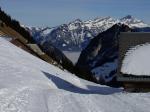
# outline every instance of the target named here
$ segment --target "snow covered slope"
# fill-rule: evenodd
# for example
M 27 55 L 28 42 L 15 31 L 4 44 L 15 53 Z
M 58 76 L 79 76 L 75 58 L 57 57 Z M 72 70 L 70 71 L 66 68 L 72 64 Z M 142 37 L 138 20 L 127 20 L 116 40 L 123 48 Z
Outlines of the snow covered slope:
M 81 79 L 65 71 L 60 70 L 60 69 L 49 64 L 37 58 L 18 48 L 2 38 L 0 38 L 0 112 L 149 112 L 150 108 L 149 106 L 150 102 L 150 93 L 141 94 L 137 94 L 123 93 L 121 89 L 116 89 L 105 86 L 98 85 Z

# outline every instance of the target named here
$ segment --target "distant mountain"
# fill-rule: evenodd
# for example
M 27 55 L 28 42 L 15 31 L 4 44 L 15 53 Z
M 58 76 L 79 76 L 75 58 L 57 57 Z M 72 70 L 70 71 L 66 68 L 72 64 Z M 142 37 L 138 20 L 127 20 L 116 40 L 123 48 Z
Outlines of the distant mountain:
M 90 41 L 92 39 L 100 33 L 107 30 L 115 24 L 118 23 L 126 24 L 127 25 L 131 28 L 140 28 L 149 27 L 149 25 L 138 19 L 130 15 L 127 16 L 120 19 L 114 19 L 111 17 L 100 17 L 93 20 L 81 21 L 83 20 L 77 19 L 67 24 L 63 24 L 59 26 L 51 28 L 49 27 L 41 28 L 31 27 L 27 27 L 28 31 L 29 30 L 36 41 L 38 43 L 42 43 L 46 41 L 48 41 L 56 47 L 61 50 L 66 51 L 80 51 L 86 47 Z
M 127 16 L 120 19 L 120 22 L 127 25 L 131 28 L 139 28 L 150 27 L 149 25 L 143 22 L 143 21 L 136 18 L 130 15 L 127 15 Z

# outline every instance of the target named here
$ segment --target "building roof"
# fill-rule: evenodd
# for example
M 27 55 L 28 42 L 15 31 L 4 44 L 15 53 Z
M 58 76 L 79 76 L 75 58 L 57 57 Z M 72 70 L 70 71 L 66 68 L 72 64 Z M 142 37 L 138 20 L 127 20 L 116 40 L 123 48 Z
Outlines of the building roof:
M 144 72 L 139 73 L 138 76 L 140 77 L 136 77 L 137 74 L 134 72 L 125 72 L 123 73 L 122 69 L 123 63 L 125 63 L 130 62 L 130 64 L 131 66 L 128 66 L 128 64 L 125 65 L 127 65 L 126 68 L 130 67 L 132 69 L 131 67 L 132 67 L 133 65 L 135 69 L 136 71 L 136 69 L 137 63 L 132 63 L 132 62 L 136 62 L 136 60 L 139 61 L 139 65 L 140 64 L 141 64 L 141 68 L 140 65 L 138 69 L 142 69 L 142 65 L 143 64 L 145 63 L 141 63 L 143 60 L 142 61 L 142 57 L 140 62 L 140 60 L 138 60 L 136 53 L 133 53 L 135 54 L 134 57 L 131 58 L 131 56 L 130 57 L 130 59 L 125 59 L 128 61 L 123 62 L 127 54 L 128 56 L 130 52 L 131 53 L 131 51 L 128 51 L 132 49 L 132 51 L 136 49 L 134 48 L 137 48 L 137 46 L 142 45 L 146 43 L 150 43 L 150 32 L 124 32 L 120 34 L 119 39 L 119 55 L 118 76 L 118 80 L 122 80 L 120 81 L 126 80 L 136 80 L 138 81 L 147 80 L 148 77 L 150 77 L 150 73 L 145 75 L 147 75 L 149 76 L 144 78 L 142 77 L 146 74 L 143 74 Z M 146 49 L 144 50 L 146 51 L 142 51 L 142 55 L 144 59 L 145 58 L 144 55 L 149 55 Z M 140 52 L 138 52 L 138 55 L 141 55 L 140 54 Z M 150 71 L 149 64 L 148 66 L 147 66 L 149 69 Z M 146 60 L 150 61 L 150 57 L 149 59 Z M 150 54 L 150 49 L 148 50 L 149 52 Z M 131 54 L 132 56 L 134 54 Z M 150 82 L 150 79 L 148 79 L 149 80 Z M 139 57 L 140 57 L 140 56 L 137 56 Z M 132 76 L 132 79 L 131 78 Z

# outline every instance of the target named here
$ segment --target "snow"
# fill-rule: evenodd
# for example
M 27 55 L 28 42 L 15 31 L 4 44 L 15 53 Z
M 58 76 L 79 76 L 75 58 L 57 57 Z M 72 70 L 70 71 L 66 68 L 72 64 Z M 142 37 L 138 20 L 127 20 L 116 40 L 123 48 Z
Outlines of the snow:
M 67 46 L 65 45 L 67 44 L 62 44 L 63 47 Z
M 149 25 L 144 23 L 143 21 L 136 18 L 130 15 L 127 15 L 127 16 L 120 19 L 120 22 L 123 24 L 125 24 L 132 28 L 136 28 L 134 27 L 140 28 L 149 27 Z
M 10 37 L 4 36 L 6 37 L 0 37 L 8 41 L 11 41 L 13 39 Z
M 78 27 L 73 24 L 71 24 L 68 26 L 69 30 L 74 30 L 78 28 Z
M 121 70 L 121 72 L 125 74 L 140 75 L 150 76 L 150 58 L 149 60 L 150 52 L 150 45 L 149 43 L 145 43 L 147 44 L 138 45 L 130 49 L 129 50 L 126 54 L 125 58 L 124 58 Z
M 52 30 L 53 32 L 54 28 L 48 28 L 44 30 L 43 33 L 45 35 L 47 35 L 51 33 Z
M 141 28 L 148 27 L 150 26 L 144 23 L 134 23 L 136 24 L 132 23 L 133 24 L 129 23 L 131 24 L 124 22 L 121 23 L 128 25 L 130 28 Z
M 115 24 L 117 23 L 116 20 L 110 17 L 101 17 L 97 18 L 93 20 L 89 20 L 84 22 L 85 26 L 89 28 L 90 29 L 94 28 L 101 29 L 101 32 L 106 30 L 107 29 L 111 27 Z
M 117 69 L 118 60 L 117 59 L 112 62 L 110 62 L 106 63 L 99 67 L 92 69 L 92 73 L 94 73 L 97 80 L 101 80 L 99 79 L 101 78 L 107 82 L 111 80 L 112 80 L 113 77 L 111 76 L 109 76 L 111 72 Z
M 149 106 L 150 102 L 150 94 L 146 93 L 134 94 L 122 92 L 122 89 L 117 89 L 105 86 L 95 84 L 91 82 L 85 81 L 66 71 L 63 71 L 58 68 L 39 59 L 26 52 L 15 46 L 10 43 L 2 38 L 0 38 L 0 112 L 149 112 L 150 108 Z
M 68 24 L 68 27 L 70 31 L 75 30 L 78 28 L 79 28 L 80 24 L 81 26 L 82 27 L 81 23 L 82 25 L 82 21 L 79 19 L 77 19 L 73 21 Z

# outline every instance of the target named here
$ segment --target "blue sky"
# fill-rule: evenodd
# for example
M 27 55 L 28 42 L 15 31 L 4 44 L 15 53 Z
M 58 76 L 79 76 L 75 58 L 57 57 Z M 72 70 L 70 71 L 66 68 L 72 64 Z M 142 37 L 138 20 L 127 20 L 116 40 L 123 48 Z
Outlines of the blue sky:
M 0 0 L 0 5 L 3 10 L 4 10 L 14 18 L 18 20 L 23 24 L 31 26 L 56 26 L 65 23 L 67 23 L 73 20 L 78 18 L 84 20 L 93 19 L 97 17 L 106 16 L 111 16 L 115 18 L 120 18 L 124 16 L 129 14 L 134 16 L 150 24 L 150 0 Z

